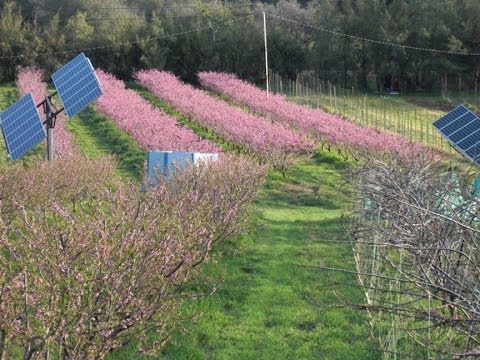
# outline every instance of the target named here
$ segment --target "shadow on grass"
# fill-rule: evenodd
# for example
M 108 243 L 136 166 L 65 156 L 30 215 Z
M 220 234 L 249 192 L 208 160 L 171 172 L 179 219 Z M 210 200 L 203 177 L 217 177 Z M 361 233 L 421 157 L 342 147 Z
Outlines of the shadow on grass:
M 312 188 L 308 188 L 303 190 L 298 190 L 294 187 L 290 189 L 288 188 L 276 191 L 272 191 L 267 195 L 262 197 L 261 200 L 262 206 L 272 209 L 294 209 L 300 206 L 307 207 L 320 207 L 327 210 L 339 210 L 338 201 L 321 193 L 317 196 L 315 196 Z
M 143 176 L 145 171 L 146 151 L 140 148 L 136 142 L 127 134 L 120 130 L 113 121 L 108 118 L 97 113 L 92 107 L 89 107 L 80 113 L 70 124 L 70 128 L 75 134 L 80 149 L 87 155 L 95 155 L 100 152 L 115 155 L 118 160 L 120 172 L 124 175 L 137 179 L 139 179 Z

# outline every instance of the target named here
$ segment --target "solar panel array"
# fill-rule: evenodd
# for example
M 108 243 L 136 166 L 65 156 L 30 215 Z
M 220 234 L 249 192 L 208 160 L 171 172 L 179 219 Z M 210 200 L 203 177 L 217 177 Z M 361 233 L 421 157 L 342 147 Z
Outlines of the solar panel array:
M 72 117 L 82 110 L 99 97 L 102 93 L 99 81 L 89 59 L 82 53 L 66 64 L 52 75 L 53 82 L 57 90 L 64 107 L 65 112 L 67 113 L 68 117 Z
M 463 105 L 459 105 L 449 113 L 434 122 L 433 126 L 437 128 L 448 141 L 458 150 L 468 158 L 480 165 L 480 119 L 478 116 Z
M 32 95 L 30 92 L 15 103 L 0 113 L 0 121 L 3 134 L 5 141 L 8 154 L 12 160 L 16 160 L 26 153 L 30 149 L 41 141 L 46 138 L 46 133 Z

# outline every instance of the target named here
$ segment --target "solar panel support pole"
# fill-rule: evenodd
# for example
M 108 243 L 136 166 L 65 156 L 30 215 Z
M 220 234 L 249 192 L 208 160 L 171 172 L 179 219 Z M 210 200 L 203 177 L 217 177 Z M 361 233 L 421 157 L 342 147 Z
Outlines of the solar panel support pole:
M 49 163 L 54 161 L 54 149 L 53 134 L 53 130 L 51 127 L 47 127 L 47 153 Z
M 43 110 L 46 116 L 46 119 L 44 123 L 46 127 L 47 131 L 47 156 L 49 161 L 52 162 L 54 161 L 54 139 L 53 128 L 55 127 L 56 119 L 57 115 L 62 112 L 64 108 L 57 110 L 52 101 L 52 97 L 56 94 L 56 92 L 50 96 L 46 96 L 44 101 L 37 106 L 43 106 Z

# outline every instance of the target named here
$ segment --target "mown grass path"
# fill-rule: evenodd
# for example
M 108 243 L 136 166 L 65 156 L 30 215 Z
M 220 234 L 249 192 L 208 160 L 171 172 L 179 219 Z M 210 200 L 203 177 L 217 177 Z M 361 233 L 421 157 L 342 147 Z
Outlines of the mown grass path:
M 203 313 L 194 324 L 186 324 L 186 331 L 176 333 L 159 358 L 174 359 L 377 359 L 380 355 L 368 335 L 368 327 L 363 315 L 351 309 L 329 307 L 340 303 L 333 291 L 332 282 L 355 282 L 354 278 L 338 273 L 328 273 L 308 266 L 312 265 L 353 269 L 351 249 L 346 245 L 328 243 L 324 241 L 345 239 L 341 218 L 341 204 L 346 201 L 338 185 L 342 184 L 341 174 L 346 164 L 329 154 L 319 153 L 311 160 L 299 160 L 284 178 L 275 173 L 271 174 L 255 205 L 259 213 L 252 232 L 220 250 L 215 267 L 205 271 L 208 277 L 218 278 L 223 275 L 224 280 L 213 295 L 185 305 L 185 312 L 192 315 Z M 344 287 L 350 301 L 355 302 L 362 301 L 360 292 Z M 320 193 L 317 199 L 311 189 L 320 180 Z
M 278 173 L 272 172 L 255 205 L 258 215 L 251 233 L 223 246 L 215 255 L 216 262 L 205 267 L 201 277 L 192 290 L 208 294 L 215 285 L 216 290 L 213 294 L 182 305 L 182 312 L 186 318 L 158 358 L 163 359 L 373 359 L 381 357 L 376 345 L 370 340 L 365 315 L 348 308 L 334 308 L 339 302 L 333 290 L 344 290 L 351 302 L 363 302 L 361 292 L 345 287 L 332 287 L 332 283 L 355 282 L 354 278 L 341 273 L 329 273 L 310 267 L 319 266 L 353 269 L 352 252 L 348 245 L 325 242 L 331 240 L 344 240 L 346 236 L 341 219 L 342 211 L 349 200 L 343 190 L 343 174 L 348 164 L 330 153 L 320 152 L 310 159 L 299 159 L 284 178 Z M 130 85 L 154 105 L 161 108 L 185 125 L 214 141 L 214 137 L 201 131 L 167 105 L 139 87 Z M 142 359 L 126 349 L 114 355 L 119 359 Z M 318 197 L 313 193 L 314 186 L 321 186 Z

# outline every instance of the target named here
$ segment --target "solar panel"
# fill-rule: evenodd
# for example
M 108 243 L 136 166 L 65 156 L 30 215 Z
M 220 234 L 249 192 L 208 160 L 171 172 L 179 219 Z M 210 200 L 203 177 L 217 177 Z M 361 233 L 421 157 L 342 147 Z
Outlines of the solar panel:
M 438 129 L 447 140 L 458 150 L 467 157 L 480 165 L 480 117 L 478 116 L 463 105 L 459 105 L 449 113 L 434 122 L 433 126 Z
M 19 100 L 3 111 L 0 115 L 0 122 L 8 154 L 12 160 L 18 159 L 30 149 L 41 141 L 46 138 L 46 133 L 32 95 L 30 92 Z
M 63 66 L 52 75 L 53 82 L 57 90 L 64 107 L 65 112 L 67 113 L 68 117 L 72 117 L 82 110 L 92 102 L 102 95 L 100 83 L 93 68 L 89 59 L 82 53 L 80 54 Z

